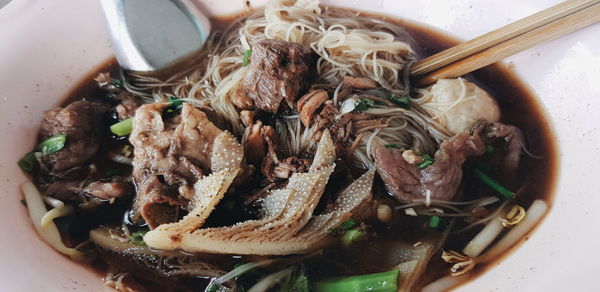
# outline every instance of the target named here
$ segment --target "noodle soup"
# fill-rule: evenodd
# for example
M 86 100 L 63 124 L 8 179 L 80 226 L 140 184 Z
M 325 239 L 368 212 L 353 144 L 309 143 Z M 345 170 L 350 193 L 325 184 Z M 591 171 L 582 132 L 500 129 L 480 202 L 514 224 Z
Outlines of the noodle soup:
M 30 212 L 44 240 L 76 260 L 93 261 L 93 266 L 105 274 L 106 284 L 119 290 L 248 290 L 255 291 L 278 290 L 327 291 L 376 285 L 382 291 L 440 291 L 470 279 L 514 245 L 542 218 L 548 208 L 556 156 L 544 117 L 531 96 L 506 72 L 495 66 L 456 80 L 444 80 L 424 89 L 411 87 L 407 72 L 413 62 L 451 44 L 446 38 L 424 34 L 417 26 L 319 5 L 311 1 L 290 6 L 275 2 L 251 14 L 234 19 L 211 37 L 197 63 L 170 76 L 152 77 L 121 71 L 113 65 L 85 80 L 82 89 L 71 96 L 63 107 L 46 111 L 40 134 L 40 145 L 21 160 L 22 169 L 32 173 L 32 183 L 23 187 Z

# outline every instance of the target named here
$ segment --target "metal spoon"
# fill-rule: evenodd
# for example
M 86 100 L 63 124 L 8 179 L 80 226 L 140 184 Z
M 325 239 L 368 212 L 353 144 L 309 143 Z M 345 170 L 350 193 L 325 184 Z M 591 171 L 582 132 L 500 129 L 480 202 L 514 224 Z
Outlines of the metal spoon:
M 132 71 L 145 72 L 160 71 L 190 57 L 202 47 L 210 32 L 210 23 L 207 18 L 191 0 L 101 0 L 103 9 L 108 26 L 110 44 L 120 65 L 124 68 Z

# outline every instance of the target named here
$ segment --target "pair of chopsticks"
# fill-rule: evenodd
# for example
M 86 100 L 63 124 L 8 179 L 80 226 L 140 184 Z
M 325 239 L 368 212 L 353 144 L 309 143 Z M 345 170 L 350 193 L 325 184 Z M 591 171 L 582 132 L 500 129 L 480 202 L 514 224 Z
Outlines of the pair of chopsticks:
M 449 78 L 456 78 L 496 62 L 538 44 L 549 41 L 600 21 L 600 0 L 568 0 L 559 4 L 468 41 L 421 60 L 414 64 L 410 71 L 411 78 L 416 86 L 422 87 L 435 83 L 438 79 Z

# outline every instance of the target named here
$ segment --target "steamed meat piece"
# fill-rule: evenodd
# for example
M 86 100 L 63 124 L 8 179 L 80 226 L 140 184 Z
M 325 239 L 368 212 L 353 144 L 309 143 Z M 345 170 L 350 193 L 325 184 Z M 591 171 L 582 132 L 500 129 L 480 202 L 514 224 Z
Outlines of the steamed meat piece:
M 266 39 L 256 42 L 253 48 L 248 71 L 241 83 L 236 94 L 232 98 L 232 102 L 241 109 L 258 109 L 276 114 L 279 109 L 284 98 L 290 108 L 293 108 L 295 101 L 306 87 L 309 73 L 314 65 L 314 58 L 312 50 L 307 45 L 279 40 Z
M 207 117 L 205 113 L 188 104 L 184 104 L 180 115 L 163 121 L 163 111 L 169 104 L 155 103 L 144 105 L 137 110 L 134 119 L 130 141 L 134 148 L 134 163 L 133 176 L 138 189 L 134 205 L 135 217 L 142 217 L 152 229 L 163 223 L 171 222 L 177 219 L 179 209 L 187 209 L 189 200 L 194 196 L 193 186 L 204 174 L 231 167 L 241 167 L 243 158 L 243 149 L 232 135 L 216 127 Z
M 73 167 L 80 166 L 86 162 L 96 154 L 100 146 L 104 129 L 104 115 L 108 108 L 101 103 L 83 100 L 74 102 L 63 108 L 58 108 L 46 111 L 43 118 L 41 127 L 40 136 L 41 140 L 45 140 L 51 136 L 61 134 L 66 136 L 66 143 L 64 148 L 52 154 L 44 156 L 44 161 L 52 173 L 61 172 Z
M 461 78 L 456 79 L 441 79 L 429 88 L 429 97 L 422 107 L 441 124 L 449 130 L 452 135 L 456 135 L 468 130 L 475 123 L 480 120 L 485 120 L 489 122 L 497 122 L 500 118 L 500 110 L 495 100 L 484 90 L 473 83 Z
M 452 200 L 456 193 L 462 179 L 462 165 L 468 157 L 481 155 L 485 153 L 486 144 L 494 141 L 500 138 L 505 140 L 506 144 L 505 151 L 505 165 L 509 165 L 514 173 L 518 166 L 520 153 L 523 143 L 521 132 L 518 128 L 497 123 L 489 123 L 482 121 L 474 125 L 471 133 L 467 132 L 454 136 L 443 142 L 434 157 L 434 163 L 422 169 L 418 169 L 418 164 L 409 164 L 410 159 L 405 159 L 404 150 L 387 148 L 376 143 L 373 148 L 373 154 L 377 170 L 385 184 L 387 190 L 399 199 L 405 201 L 428 198 L 442 200 Z

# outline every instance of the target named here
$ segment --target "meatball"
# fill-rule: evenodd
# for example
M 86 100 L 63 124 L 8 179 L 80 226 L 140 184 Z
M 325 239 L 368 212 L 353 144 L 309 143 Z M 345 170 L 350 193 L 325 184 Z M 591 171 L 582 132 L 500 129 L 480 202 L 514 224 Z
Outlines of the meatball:
M 423 108 L 443 126 L 447 128 L 453 136 L 464 132 L 470 129 L 478 120 L 486 120 L 489 122 L 497 122 L 500 118 L 500 110 L 495 100 L 484 90 L 473 83 L 461 78 L 456 79 L 443 79 L 438 81 L 428 89 L 424 101 Z

